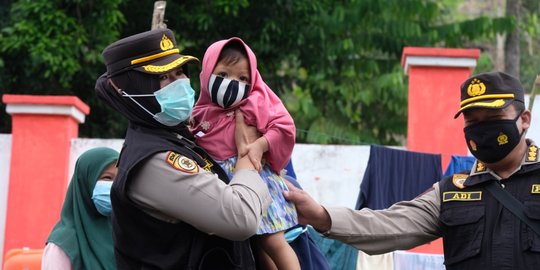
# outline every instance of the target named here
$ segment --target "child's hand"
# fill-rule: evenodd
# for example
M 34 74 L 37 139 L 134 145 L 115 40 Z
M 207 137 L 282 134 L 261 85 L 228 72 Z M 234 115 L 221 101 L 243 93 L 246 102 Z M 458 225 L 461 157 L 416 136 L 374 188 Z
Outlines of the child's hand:
M 260 136 L 258 132 L 255 127 L 246 125 L 243 114 L 239 111 L 236 111 L 235 116 L 236 125 L 235 132 L 235 139 L 238 155 L 238 159 L 246 155 L 248 151 L 248 145 L 255 142 Z
M 264 142 L 259 141 L 262 140 L 266 141 L 266 140 L 263 136 L 256 141 L 255 142 L 248 145 L 247 145 L 246 149 L 248 157 L 251 162 L 256 170 L 259 172 L 262 170 L 262 157 L 264 153 L 265 149 L 264 146 Z

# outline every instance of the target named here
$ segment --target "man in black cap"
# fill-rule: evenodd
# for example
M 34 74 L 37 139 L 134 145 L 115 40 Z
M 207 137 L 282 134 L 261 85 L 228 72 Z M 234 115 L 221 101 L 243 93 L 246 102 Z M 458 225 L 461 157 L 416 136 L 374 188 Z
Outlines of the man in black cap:
M 261 214 L 268 206 L 270 199 L 267 188 L 247 156 L 238 160 L 234 177 L 229 180 L 218 164 L 201 148 L 195 144 L 185 122 L 189 118 L 194 101 L 194 92 L 186 75 L 187 71 L 186 63 L 199 61 L 194 57 L 180 54 L 173 33 L 167 29 L 158 29 L 131 36 L 112 43 L 102 52 L 108 70 L 96 82 L 96 94 L 130 121 L 118 164 L 119 172 L 111 190 L 113 234 L 118 269 L 254 269 L 254 261 L 247 239 L 255 233 L 261 218 Z M 253 141 L 258 137 L 255 128 L 247 128 L 240 113 L 237 117 L 236 134 L 238 147 Z
M 471 77 L 462 84 L 460 108 L 456 116 L 463 112 L 465 123 L 464 133 L 469 150 L 477 159 L 471 171 L 461 173 L 445 178 L 411 201 L 400 202 L 385 210 L 374 211 L 366 208 L 356 211 L 351 209 L 322 207 L 305 192 L 290 186 L 291 190 L 284 196 L 296 204 L 300 223 L 309 224 L 329 237 L 348 243 L 370 254 L 378 254 L 396 250 L 408 249 L 443 237 L 446 269 L 538 269 L 540 262 L 540 164 L 537 145 L 523 136 L 531 125 L 531 113 L 524 107 L 524 90 L 518 79 L 501 72 L 490 72 Z

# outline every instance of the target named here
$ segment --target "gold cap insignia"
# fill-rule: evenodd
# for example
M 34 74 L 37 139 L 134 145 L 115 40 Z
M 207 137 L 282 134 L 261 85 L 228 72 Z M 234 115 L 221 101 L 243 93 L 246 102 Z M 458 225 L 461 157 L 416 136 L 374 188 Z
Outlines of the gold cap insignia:
M 503 145 L 508 143 L 508 136 L 506 134 L 502 133 L 501 132 L 497 138 L 498 143 L 499 145 Z
M 486 87 L 484 83 L 479 80 L 475 78 L 470 83 L 467 89 L 467 91 L 468 95 L 472 97 L 481 95 L 485 93 Z
M 181 155 L 174 152 L 169 152 L 167 156 L 166 161 L 169 165 L 175 169 L 183 172 L 192 174 L 197 173 L 198 173 L 199 169 L 198 165 L 193 160 Z
M 164 34 L 160 42 L 160 48 L 164 51 L 168 50 L 173 48 L 174 46 L 173 42 L 165 35 Z
M 540 184 L 533 184 L 532 187 L 531 193 L 534 194 L 540 194 Z
M 536 161 L 538 156 L 537 157 L 538 148 L 536 146 L 532 145 L 530 146 L 529 147 L 528 152 L 527 161 Z
M 455 186 L 460 189 L 466 188 L 465 187 L 463 184 L 467 178 L 469 176 L 465 174 L 454 174 L 453 177 L 452 181 Z

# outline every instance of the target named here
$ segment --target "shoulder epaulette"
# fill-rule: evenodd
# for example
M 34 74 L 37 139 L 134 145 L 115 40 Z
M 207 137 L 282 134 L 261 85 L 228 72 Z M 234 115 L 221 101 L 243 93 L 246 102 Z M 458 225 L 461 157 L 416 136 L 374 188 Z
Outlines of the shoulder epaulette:
M 525 162 L 528 163 L 534 163 L 538 162 L 538 147 L 534 145 L 530 145 L 527 150 Z

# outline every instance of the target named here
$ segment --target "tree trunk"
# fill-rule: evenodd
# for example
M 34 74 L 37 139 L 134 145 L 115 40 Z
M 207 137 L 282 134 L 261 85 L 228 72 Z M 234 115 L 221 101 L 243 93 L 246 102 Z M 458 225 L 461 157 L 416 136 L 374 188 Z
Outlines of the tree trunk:
M 496 39 L 495 62 L 495 70 L 498 71 L 504 71 L 505 69 L 505 48 L 506 34 L 501 34 L 497 33 L 496 35 Z M 491 3 L 492 5 L 496 7 L 496 13 L 495 13 L 497 17 L 503 17 L 505 12 L 505 0 L 496 0 Z
M 505 72 L 510 74 L 519 78 L 520 64 L 520 33 L 519 26 L 520 18 L 521 0 L 507 0 L 506 7 L 506 16 L 510 16 L 515 18 L 516 25 L 513 31 L 507 34 L 507 37 L 505 47 Z

